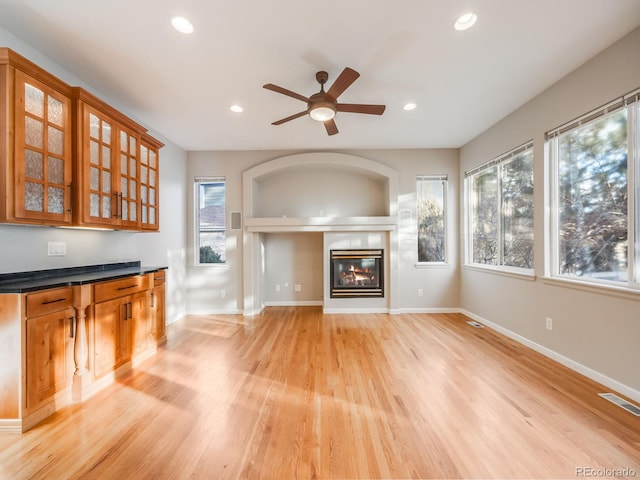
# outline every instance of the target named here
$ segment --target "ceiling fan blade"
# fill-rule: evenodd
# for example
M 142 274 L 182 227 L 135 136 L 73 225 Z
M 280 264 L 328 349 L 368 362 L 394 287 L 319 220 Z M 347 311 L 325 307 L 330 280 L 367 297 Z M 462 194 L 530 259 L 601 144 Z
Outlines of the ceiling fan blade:
M 272 84 L 264 84 L 263 88 L 285 95 L 289 96 L 307 103 L 309 102 L 309 98 L 305 97 L 304 96 L 279 86 Z
M 327 94 L 335 99 L 336 99 L 361 75 L 353 69 L 346 67 L 337 78 L 327 92 Z
M 306 110 L 301 112 L 300 112 L 272 123 L 272 125 L 280 125 L 284 123 L 306 115 L 309 112 Z
M 334 135 L 338 133 L 338 129 L 334 120 L 335 119 L 331 119 L 324 122 L 325 127 L 327 132 L 329 136 Z
M 384 113 L 386 106 L 384 105 L 353 104 L 337 104 L 336 108 L 338 112 L 342 112 L 359 113 L 366 114 L 381 115 Z

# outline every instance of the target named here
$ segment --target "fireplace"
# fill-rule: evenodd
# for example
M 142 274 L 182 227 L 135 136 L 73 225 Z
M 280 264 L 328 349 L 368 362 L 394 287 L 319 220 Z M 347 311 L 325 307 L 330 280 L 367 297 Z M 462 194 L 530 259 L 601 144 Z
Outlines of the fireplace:
M 380 249 L 364 249 L 360 250 L 330 250 L 330 298 L 377 297 L 384 297 L 384 251 Z

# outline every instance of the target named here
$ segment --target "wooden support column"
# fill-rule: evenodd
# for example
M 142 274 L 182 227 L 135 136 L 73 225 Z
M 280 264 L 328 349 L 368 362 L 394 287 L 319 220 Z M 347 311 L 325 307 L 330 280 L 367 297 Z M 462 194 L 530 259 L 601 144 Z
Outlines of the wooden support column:
M 75 402 L 81 402 L 85 400 L 87 396 L 87 390 L 90 384 L 89 365 L 89 354 L 87 328 L 87 310 L 92 301 L 92 292 L 93 290 L 91 285 L 81 285 L 77 286 L 73 286 L 73 305 L 76 311 L 76 323 L 74 345 L 74 357 L 75 369 L 73 381 L 72 400 Z

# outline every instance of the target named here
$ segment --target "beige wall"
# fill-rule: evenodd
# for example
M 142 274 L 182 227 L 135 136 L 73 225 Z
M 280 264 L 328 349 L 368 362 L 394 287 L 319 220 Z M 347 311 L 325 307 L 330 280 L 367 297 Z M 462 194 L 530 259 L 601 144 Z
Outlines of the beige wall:
M 534 139 L 535 213 L 535 282 L 463 268 L 461 272 L 461 307 L 537 348 L 635 398 L 640 398 L 640 346 L 640 295 L 625 297 L 559 286 L 544 280 L 545 249 L 544 133 L 549 130 L 624 94 L 640 86 L 640 28 L 630 34 L 554 85 L 467 144 L 460 150 L 460 182 L 464 172 L 529 140 Z M 553 331 L 545 330 L 545 317 L 553 318 Z

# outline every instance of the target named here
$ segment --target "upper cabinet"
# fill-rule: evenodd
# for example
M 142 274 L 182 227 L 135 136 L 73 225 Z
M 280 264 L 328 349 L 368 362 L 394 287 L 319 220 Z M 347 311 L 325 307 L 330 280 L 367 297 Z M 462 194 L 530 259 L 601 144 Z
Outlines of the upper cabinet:
M 73 157 L 72 140 L 71 101 L 69 97 L 69 88 L 58 80 L 23 61 L 21 57 L 6 49 L 0 49 L 0 109 L 3 113 L 0 119 L 0 191 L 2 195 L 0 210 L 0 219 L 5 222 L 30 223 L 53 225 L 70 225 L 72 220 L 71 209 L 72 164 Z
M 141 231 L 158 230 L 159 149 L 164 145 L 149 135 L 143 127 L 82 88 L 69 86 L 9 49 L 0 48 L 0 222 L 82 226 Z

